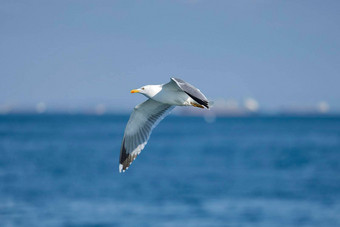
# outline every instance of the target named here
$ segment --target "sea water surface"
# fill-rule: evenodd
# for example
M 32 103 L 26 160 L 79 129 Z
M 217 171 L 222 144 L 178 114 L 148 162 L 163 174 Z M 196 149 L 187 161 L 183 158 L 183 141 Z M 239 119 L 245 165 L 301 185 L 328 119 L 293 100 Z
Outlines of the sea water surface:
M 181 117 L 171 116 L 163 120 L 154 131 L 145 149 L 125 173 L 118 174 L 118 163 L 121 142 L 128 115 L 106 115 L 102 116 L 70 115 L 0 115 L 0 226 L 163 226 L 336 226 L 340 226 L 340 117 L 261 117 L 239 118 L 217 118 L 213 123 L 207 123 L 202 117 Z

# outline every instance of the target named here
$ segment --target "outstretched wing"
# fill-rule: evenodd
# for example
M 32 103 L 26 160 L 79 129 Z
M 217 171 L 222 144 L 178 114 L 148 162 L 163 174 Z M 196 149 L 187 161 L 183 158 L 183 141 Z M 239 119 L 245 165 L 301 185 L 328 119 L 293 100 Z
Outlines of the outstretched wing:
M 120 153 L 120 158 L 119 171 L 125 171 L 130 165 L 137 156 L 144 148 L 154 127 L 174 108 L 174 106 L 158 102 L 149 98 L 148 100 L 140 104 L 135 107 L 133 112 L 130 117 L 125 130 Z
M 176 78 L 171 78 L 172 82 L 171 80 L 170 83 L 174 83 L 183 91 L 198 103 L 204 106 L 209 109 L 209 102 L 208 100 L 201 91 L 192 85 L 180 79 Z

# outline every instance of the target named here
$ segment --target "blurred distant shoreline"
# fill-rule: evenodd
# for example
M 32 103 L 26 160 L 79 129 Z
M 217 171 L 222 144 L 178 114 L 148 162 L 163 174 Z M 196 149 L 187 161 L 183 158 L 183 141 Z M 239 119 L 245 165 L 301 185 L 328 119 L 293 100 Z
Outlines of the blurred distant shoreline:
M 296 118 L 340 118 L 340 113 L 336 112 L 328 113 L 317 113 L 309 112 L 311 113 L 291 112 L 281 112 L 271 113 L 267 112 L 255 113 L 220 113 L 216 114 L 213 112 L 209 112 L 202 115 L 201 111 L 198 112 L 177 111 L 169 115 L 172 117 L 177 117 L 204 118 L 212 121 L 217 118 Z M 22 111 L 18 112 L 13 112 L 4 114 L 0 114 L 0 118 L 6 117 L 17 116 L 33 116 L 37 117 L 60 116 L 66 117 L 68 116 L 72 117 L 82 116 L 97 117 L 126 116 L 128 117 L 131 113 L 126 111 L 108 112 L 102 114 L 98 114 L 94 112 L 78 112 L 72 113 L 61 111 L 51 111 L 43 113 L 38 113 L 31 111 Z
M 312 105 L 298 105 L 284 106 L 274 109 L 262 107 L 257 100 L 251 97 L 247 97 L 242 102 L 234 99 L 218 99 L 211 104 L 210 110 L 190 107 L 177 107 L 172 111 L 172 115 L 181 116 L 203 117 L 209 121 L 213 121 L 214 118 L 229 117 L 290 117 L 325 117 L 340 116 L 340 111 L 336 109 L 331 109 L 328 103 L 324 101 L 321 101 Z M 63 115 L 127 115 L 131 114 L 134 104 L 130 107 L 122 106 L 106 103 L 93 103 L 86 106 L 68 105 L 54 105 L 43 102 L 39 102 L 35 104 L 17 105 L 0 105 L 0 115 Z

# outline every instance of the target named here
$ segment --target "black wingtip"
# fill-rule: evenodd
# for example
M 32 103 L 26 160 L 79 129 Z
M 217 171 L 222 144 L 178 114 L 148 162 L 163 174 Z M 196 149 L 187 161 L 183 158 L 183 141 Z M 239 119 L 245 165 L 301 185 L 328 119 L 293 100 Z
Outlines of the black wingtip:
M 122 144 L 121 149 L 119 163 L 119 172 L 123 171 L 123 173 L 128 166 L 126 163 L 128 163 L 127 160 L 129 156 L 129 155 L 126 150 L 125 145 L 125 140 L 124 138 Z
M 192 95 L 187 92 L 184 92 L 188 95 L 194 100 L 198 103 L 202 105 L 208 109 L 209 109 L 209 102 L 205 100 L 202 100 Z
M 119 163 L 122 164 L 123 164 L 123 163 L 128 157 L 128 155 L 126 151 L 125 144 L 125 139 L 123 139 L 122 146 L 121 145 L 120 159 Z

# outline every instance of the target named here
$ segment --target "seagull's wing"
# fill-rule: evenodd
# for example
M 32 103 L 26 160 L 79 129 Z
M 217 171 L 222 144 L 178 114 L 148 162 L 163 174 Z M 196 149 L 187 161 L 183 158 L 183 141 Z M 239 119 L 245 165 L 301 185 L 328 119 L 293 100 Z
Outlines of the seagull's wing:
M 171 80 L 167 85 L 169 86 L 174 85 L 181 89 L 183 91 L 198 103 L 204 106 L 209 109 L 209 102 L 208 100 L 201 91 L 192 85 L 180 79 L 176 78 L 171 78 Z
M 120 153 L 120 158 L 119 171 L 125 171 L 129 167 L 132 162 L 143 149 L 145 146 L 153 129 L 174 107 L 174 106 L 158 102 L 149 98 L 148 100 L 140 104 L 135 107 L 133 112 L 131 115 L 126 127 Z

